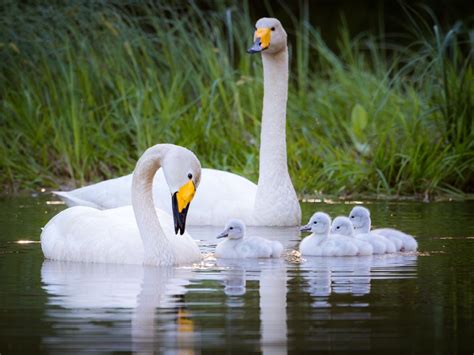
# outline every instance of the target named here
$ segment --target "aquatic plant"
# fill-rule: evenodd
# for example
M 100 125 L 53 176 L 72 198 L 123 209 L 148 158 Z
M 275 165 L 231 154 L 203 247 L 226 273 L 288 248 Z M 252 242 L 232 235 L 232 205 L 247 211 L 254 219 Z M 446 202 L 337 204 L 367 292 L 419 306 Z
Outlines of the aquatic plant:
M 118 5 L 113 3 L 92 2 L 87 4 L 21 5 L 12 2 L 4 6 L 0 18 L 0 153 L 1 185 L 15 190 L 43 186 L 57 188 L 58 184 L 79 185 L 128 173 L 132 170 L 137 158 L 147 147 L 159 142 L 168 142 L 190 147 L 199 157 L 204 166 L 231 170 L 257 180 L 262 88 L 261 59 L 244 54 L 251 41 L 254 22 L 245 3 L 239 8 L 218 5 L 213 9 L 202 10 L 193 3 L 187 7 L 158 3 Z M 460 22 L 444 32 L 434 18 L 419 16 L 411 24 L 412 40 L 405 46 L 391 44 L 387 38 L 364 34 L 353 37 L 345 27 L 341 28 L 337 50 L 330 49 L 316 28 L 304 16 L 284 25 L 290 35 L 291 74 L 287 124 L 289 168 L 297 191 L 302 194 L 324 193 L 345 195 L 357 192 L 393 195 L 450 193 L 461 195 L 474 187 L 473 85 L 474 77 L 472 62 L 473 42 Z M 417 16 L 408 9 L 407 20 Z

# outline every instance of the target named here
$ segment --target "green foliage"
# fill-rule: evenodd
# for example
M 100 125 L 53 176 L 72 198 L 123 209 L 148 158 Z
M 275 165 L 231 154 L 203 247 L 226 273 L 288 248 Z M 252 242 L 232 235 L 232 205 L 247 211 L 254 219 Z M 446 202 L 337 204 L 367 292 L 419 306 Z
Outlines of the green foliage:
M 258 175 L 258 156 L 262 95 L 261 58 L 244 54 L 252 39 L 253 23 L 246 4 L 238 9 L 216 5 L 216 9 L 205 11 L 193 5 L 186 8 L 176 5 L 132 3 L 128 6 L 106 5 L 101 2 L 86 5 L 22 6 L 12 3 L 5 6 L 0 21 L 0 152 L 1 184 L 15 188 L 57 187 L 59 183 L 78 185 L 130 173 L 139 154 L 157 142 L 169 142 L 189 147 L 199 156 L 203 165 L 240 173 L 255 181 Z M 290 36 L 291 71 L 288 110 L 288 161 L 293 180 L 299 193 L 330 193 L 425 194 L 470 192 L 474 183 L 473 90 L 474 76 L 472 61 L 473 45 L 461 23 L 444 33 L 439 26 L 415 21 L 412 28 L 416 36 L 410 45 L 396 47 L 366 34 L 352 39 L 346 28 L 342 28 L 337 53 L 329 49 L 316 28 L 304 16 L 285 25 Z

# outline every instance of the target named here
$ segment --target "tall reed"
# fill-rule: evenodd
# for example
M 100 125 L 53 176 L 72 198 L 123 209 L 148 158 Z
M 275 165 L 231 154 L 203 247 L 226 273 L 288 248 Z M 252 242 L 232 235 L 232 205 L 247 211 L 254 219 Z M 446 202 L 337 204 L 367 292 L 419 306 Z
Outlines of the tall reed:
M 194 5 L 185 7 L 178 4 L 154 3 L 120 5 L 95 2 L 87 4 L 22 6 L 13 2 L 6 6 L 0 20 L 0 123 L 0 165 L 2 186 L 18 189 L 44 186 L 57 188 L 58 184 L 79 185 L 131 172 L 137 158 L 145 148 L 158 142 L 170 142 L 186 146 L 196 152 L 204 166 L 230 170 L 256 180 L 258 173 L 258 155 L 262 93 L 261 58 L 244 54 L 252 39 L 254 21 L 249 14 L 247 2 L 239 8 L 217 5 L 211 10 L 203 10 Z M 394 195 L 472 192 L 474 163 L 473 114 L 474 100 L 472 56 L 473 44 L 462 25 L 458 24 L 444 33 L 438 24 L 412 25 L 417 37 L 408 46 L 394 46 L 371 35 L 351 36 L 346 27 L 342 27 L 337 52 L 331 51 L 317 29 L 303 16 L 285 25 L 290 36 L 291 70 L 288 115 L 288 160 L 294 183 L 301 194 L 327 193 L 334 194 L 372 193 Z

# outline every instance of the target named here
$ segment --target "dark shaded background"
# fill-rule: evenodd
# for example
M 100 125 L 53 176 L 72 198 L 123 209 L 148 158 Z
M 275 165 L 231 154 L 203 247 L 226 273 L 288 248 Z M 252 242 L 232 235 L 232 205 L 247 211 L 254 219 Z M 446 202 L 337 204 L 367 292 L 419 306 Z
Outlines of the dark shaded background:
M 304 18 L 304 13 L 307 12 L 309 21 L 321 31 L 322 36 L 329 45 L 334 48 L 341 24 L 341 19 L 344 18 L 351 34 L 357 34 L 363 32 L 370 32 L 375 34 L 384 33 L 396 37 L 399 41 L 403 41 L 401 34 L 406 34 L 412 27 L 408 18 L 407 11 L 413 10 L 427 19 L 431 16 L 426 10 L 432 13 L 441 26 L 445 28 L 452 25 L 459 20 L 471 27 L 474 22 L 474 0 L 436 0 L 414 1 L 386 0 L 311 0 L 289 1 L 268 1 L 249 1 L 248 6 L 250 12 L 255 20 L 261 17 L 267 16 L 278 17 L 287 28 L 292 21 L 292 16 L 299 21 Z M 198 1 L 198 7 L 211 9 L 217 5 L 215 1 Z M 242 1 L 226 1 L 227 6 L 242 7 Z

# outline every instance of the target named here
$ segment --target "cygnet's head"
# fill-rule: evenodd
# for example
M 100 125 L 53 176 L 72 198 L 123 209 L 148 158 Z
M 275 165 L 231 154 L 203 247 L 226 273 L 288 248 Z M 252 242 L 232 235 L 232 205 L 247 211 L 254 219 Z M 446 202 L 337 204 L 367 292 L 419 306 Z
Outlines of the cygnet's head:
M 343 216 L 339 216 L 334 219 L 334 220 L 331 227 L 331 233 L 334 234 L 338 234 L 346 236 L 353 236 L 354 232 L 354 229 L 352 224 L 349 218 Z
M 371 225 L 370 211 L 366 208 L 361 206 L 355 206 L 351 211 L 349 217 L 355 229 L 365 233 L 367 233 L 370 231 Z
M 221 238 L 238 239 L 243 238 L 245 235 L 245 225 L 243 221 L 236 219 L 231 219 L 227 224 L 224 229 L 217 237 L 217 238 Z
M 254 44 L 248 49 L 248 53 L 256 53 L 264 51 L 264 53 L 269 54 L 275 54 L 287 48 L 287 35 L 284 29 L 279 20 L 272 18 L 262 18 L 257 21 L 256 26 L 256 30 L 254 34 Z
M 331 223 L 331 217 L 327 214 L 323 212 L 316 212 L 310 219 L 307 225 L 301 227 L 300 230 L 302 232 L 311 232 L 317 234 L 328 234 L 330 229 Z

